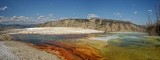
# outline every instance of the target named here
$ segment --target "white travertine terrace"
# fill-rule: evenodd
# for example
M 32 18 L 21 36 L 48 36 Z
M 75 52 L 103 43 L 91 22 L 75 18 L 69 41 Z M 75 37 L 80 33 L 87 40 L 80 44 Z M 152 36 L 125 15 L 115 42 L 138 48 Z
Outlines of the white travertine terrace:
M 16 33 L 14 34 L 83 34 L 96 33 L 104 33 L 104 31 L 101 31 L 90 29 L 77 28 L 73 27 L 38 27 L 34 28 L 29 28 L 23 29 L 23 30 Z

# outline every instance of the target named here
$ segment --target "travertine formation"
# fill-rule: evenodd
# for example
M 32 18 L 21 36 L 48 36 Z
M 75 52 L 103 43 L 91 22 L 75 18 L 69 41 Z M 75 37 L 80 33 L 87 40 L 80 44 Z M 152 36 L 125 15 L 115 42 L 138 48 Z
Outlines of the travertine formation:
M 104 31 L 101 31 L 90 29 L 77 28 L 73 27 L 40 27 L 36 28 L 31 28 L 21 29 L 23 30 L 15 33 L 9 33 L 12 34 L 84 34 L 97 33 L 104 33 Z
M 58 21 L 46 22 L 47 23 L 38 24 L 39 27 L 79 27 L 87 29 L 92 29 L 108 32 L 134 32 L 132 31 L 136 32 L 134 31 L 142 32 L 144 31 L 144 27 L 143 27 L 139 25 L 134 24 L 130 22 L 122 21 L 113 20 L 109 19 L 99 19 L 93 18 L 95 19 L 66 19 Z

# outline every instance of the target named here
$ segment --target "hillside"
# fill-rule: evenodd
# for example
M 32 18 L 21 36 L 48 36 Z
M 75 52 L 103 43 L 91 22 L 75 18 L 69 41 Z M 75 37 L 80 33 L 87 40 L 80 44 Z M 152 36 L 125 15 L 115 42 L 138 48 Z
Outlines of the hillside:
M 144 31 L 144 27 L 143 27 L 139 25 L 134 24 L 130 22 L 122 21 L 107 19 L 98 19 L 94 18 L 92 19 L 65 19 L 57 21 L 45 22 L 47 23 L 38 24 L 38 27 L 79 27 L 87 29 L 92 29 L 108 32 L 140 32 Z
M 12 29 L 23 28 L 34 27 L 36 25 L 32 24 L 28 25 L 14 24 L 1 24 L 0 22 L 0 31 L 2 31 Z

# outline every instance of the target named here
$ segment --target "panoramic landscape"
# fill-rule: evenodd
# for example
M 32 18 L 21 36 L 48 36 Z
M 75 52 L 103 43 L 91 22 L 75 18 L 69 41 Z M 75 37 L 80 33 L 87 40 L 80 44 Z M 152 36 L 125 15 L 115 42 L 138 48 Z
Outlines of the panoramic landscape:
M 160 0 L 0 0 L 0 60 L 160 60 Z

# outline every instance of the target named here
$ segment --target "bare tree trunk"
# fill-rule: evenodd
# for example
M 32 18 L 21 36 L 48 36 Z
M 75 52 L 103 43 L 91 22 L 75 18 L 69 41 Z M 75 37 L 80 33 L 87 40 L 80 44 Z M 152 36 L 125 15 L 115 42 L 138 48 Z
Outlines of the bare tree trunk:
M 159 35 L 160 37 L 160 4 L 156 6 L 155 5 L 156 10 L 155 14 L 156 12 L 156 19 L 153 23 L 150 16 L 150 13 L 147 13 L 148 19 L 148 21 L 146 31 L 147 31 L 149 35 Z
M 157 30 L 156 30 L 158 35 L 160 35 L 160 3 L 157 8 L 156 6 L 156 24 L 157 26 L 156 25 Z

